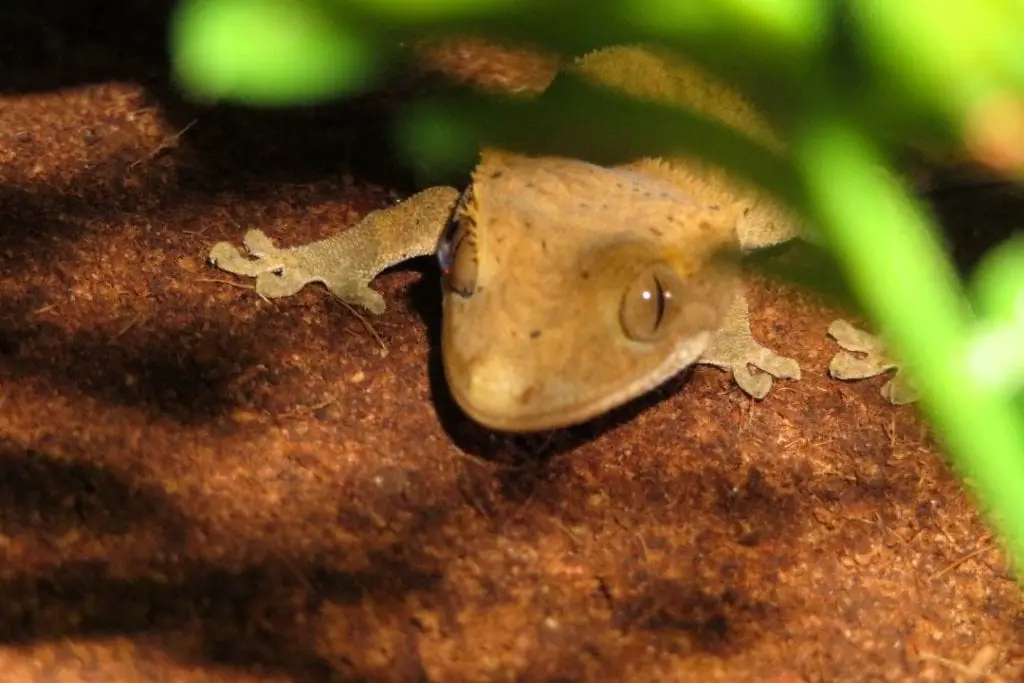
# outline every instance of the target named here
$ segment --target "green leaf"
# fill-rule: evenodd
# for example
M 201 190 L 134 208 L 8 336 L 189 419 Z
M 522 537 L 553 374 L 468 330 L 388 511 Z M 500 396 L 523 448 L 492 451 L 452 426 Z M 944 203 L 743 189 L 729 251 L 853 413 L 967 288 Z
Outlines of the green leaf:
M 211 100 L 227 99 L 254 105 L 277 106 L 314 102 L 356 93 L 368 85 L 382 66 L 383 56 L 372 36 L 357 35 L 317 3 L 300 0 L 187 0 L 179 8 L 174 18 L 171 38 L 174 71 L 182 87 L 193 97 Z

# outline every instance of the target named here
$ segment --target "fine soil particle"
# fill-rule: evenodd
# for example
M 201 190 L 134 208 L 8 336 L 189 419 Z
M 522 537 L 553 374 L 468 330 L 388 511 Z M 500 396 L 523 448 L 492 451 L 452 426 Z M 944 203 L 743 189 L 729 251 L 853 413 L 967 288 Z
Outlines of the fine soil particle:
M 498 436 L 473 425 L 453 407 L 439 370 L 437 272 L 430 263 L 379 278 L 389 311 L 366 324 L 315 286 L 277 302 L 262 301 L 248 284 L 205 265 L 209 246 L 257 226 L 285 245 L 309 241 L 341 229 L 411 189 L 388 144 L 385 113 L 404 95 L 390 90 L 342 105 L 291 112 L 198 109 L 176 98 L 162 69 L 165 6 L 119 0 L 98 16 L 72 7 L 0 12 L 0 377 L 0 670 L 9 681 L 307 683 L 337 681 L 953 681 L 1021 679 L 1021 599 L 1004 560 L 914 408 L 889 406 L 878 394 L 883 378 L 848 385 L 828 379 L 825 368 L 835 349 L 823 332 L 837 314 L 807 294 L 751 277 L 755 333 L 769 345 L 802 361 L 804 380 L 778 383 L 767 401 L 752 402 L 720 371 L 703 367 L 595 423 L 536 437 Z M 970 260 L 1020 222 L 1020 197 L 972 192 L 943 195 L 941 210 Z M 502 84 L 537 82 L 551 63 L 466 44 L 432 54 L 433 66 L 466 68 Z

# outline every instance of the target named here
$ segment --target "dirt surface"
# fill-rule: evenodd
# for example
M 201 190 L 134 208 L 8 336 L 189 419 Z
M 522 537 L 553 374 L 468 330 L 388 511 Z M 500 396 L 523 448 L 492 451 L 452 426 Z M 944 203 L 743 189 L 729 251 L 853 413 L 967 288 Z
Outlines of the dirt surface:
M 767 401 L 751 402 L 721 372 L 704 367 L 596 423 L 544 436 L 511 438 L 480 430 L 453 408 L 438 367 L 438 276 L 430 263 L 379 279 L 390 310 L 367 325 L 316 287 L 273 304 L 203 262 L 210 245 L 258 226 L 287 245 L 325 236 L 410 191 L 386 143 L 386 94 L 330 109 L 274 114 L 191 108 L 171 94 L 162 71 L 160 9 L 149 3 L 109 3 L 101 17 L 42 4 L 31 14 L 0 10 L 0 528 L 0 679 L 8 681 L 319 683 L 329 681 L 1018 681 L 1023 675 L 1021 597 L 998 552 L 913 408 L 888 406 L 878 394 L 882 379 L 849 385 L 825 377 L 833 347 L 823 332 L 835 314 L 806 295 L 752 281 L 755 333 L 804 365 L 804 381 L 779 383 Z M 1022 213 L 1019 199 L 959 193 L 943 198 L 969 254 Z M 493 68 L 492 53 L 466 50 L 448 62 L 514 82 L 515 59 Z

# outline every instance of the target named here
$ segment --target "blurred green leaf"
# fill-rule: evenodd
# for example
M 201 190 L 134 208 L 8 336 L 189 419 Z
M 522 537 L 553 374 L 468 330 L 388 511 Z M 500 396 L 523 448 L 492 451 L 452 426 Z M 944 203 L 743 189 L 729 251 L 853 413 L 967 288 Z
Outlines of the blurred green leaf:
M 641 101 L 570 75 L 563 75 L 539 98 L 497 98 L 471 93 L 439 99 L 426 99 L 410 108 L 401 127 L 400 140 L 412 160 L 443 172 L 464 164 L 469 151 L 485 146 L 501 147 L 531 154 L 553 154 L 578 157 L 602 164 L 622 163 L 642 156 L 685 155 L 707 158 L 764 187 L 791 204 L 799 205 L 801 198 L 797 174 L 787 160 L 720 123 L 678 107 Z
M 372 35 L 358 35 L 315 2 L 299 0 L 187 0 L 179 7 L 173 23 L 171 42 L 175 73 L 183 87 L 196 97 L 213 100 L 227 99 L 249 104 L 278 106 L 312 102 L 339 96 L 355 94 L 372 82 L 383 62 L 383 50 Z

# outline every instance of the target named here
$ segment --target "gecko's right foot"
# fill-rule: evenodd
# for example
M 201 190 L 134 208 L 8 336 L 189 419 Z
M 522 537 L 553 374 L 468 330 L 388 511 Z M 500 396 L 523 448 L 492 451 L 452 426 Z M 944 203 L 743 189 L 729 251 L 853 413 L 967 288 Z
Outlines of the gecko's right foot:
M 751 334 L 746 296 L 741 293 L 734 300 L 725 316 L 722 326 L 715 335 L 709 347 L 698 361 L 702 364 L 711 365 L 730 372 L 741 389 L 755 399 L 765 399 L 773 384 L 773 378 L 799 380 L 801 376 L 800 367 L 796 360 L 778 354 L 758 342 Z
M 899 364 L 887 355 L 882 341 L 875 336 L 858 329 L 849 323 L 840 319 L 832 322 L 828 329 L 829 336 L 833 337 L 842 350 L 836 353 L 829 365 L 829 373 L 832 378 L 848 381 L 870 378 L 895 369 L 898 373 L 882 387 L 880 394 L 895 406 L 914 402 L 918 398 L 917 393 L 899 368 Z
M 244 253 L 231 243 L 219 242 L 209 252 L 208 259 L 217 268 L 237 275 L 255 278 L 255 289 L 258 294 L 269 299 L 291 296 L 310 283 L 321 283 L 336 297 L 347 304 L 364 308 L 374 314 L 382 314 L 386 308 L 385 299 L 369 285 L 379 273 L 390 267 L 414 257 L 432 254 L 437 244 L 438 236 L 448 221 L 459 195 L 459 191 L 449 187 L 434 187 L 425 190 L 394 206 L 368 213 L 359 223 L 328 238 L 287 248 L 280 248 L 261 230 L 248 230 L 243 239 Z
M 222 270 L 241 276 L 256 278 L 255 288 L 258 294 L 269 299 L 285 297 L 296 293 L 306 284 L 317 279 L 308 275 L 290 250 L 278 249 L 269 238 L 260 229 L 247 231 L 243 239 L 243 246 L 249 255 L 244 255 L 233 245 L 227 242 L 222 242 L 213 246 L 208 257 L 211 264 Z
M 255 288 L 257 294 L 269 299 L 281 298 L 295 294 L 307 284 L 317 282 L 325 284 L 330 292 L 347 304 L 362 306 L 374 314 L 384 313 L 386 306 L 383 297 L 369 286 L 365 279 L 357 273 L 336 268 L 330 272 L 324 272 L 323 263 L 330 261 L 318 246 L 324 246 L 325 242 L 310 244 L 288 249 L 279 249 L 266 234 L 259 230 L 248 230 L 243 239 L 243 245 L 248 255 L 243 254 L 233 245 L 227 242 L 217 243 L 210 251 L 208 259 L 215 267 L 230 273 L 256 279 Z
M 750 335 L 748 330 L 743 334 L 720 333 L 711 347 L 699 361 L 703 364 L 712 365 L 732 372 L 734 379 L 741 389 L 753 398 L 762 399 L 766 397 L 773 384 L 773 378 L 799 380 L 801 376 L 799 364 L 793 359 L 783 356 L 760 344 Z M 752 366 L 761 372 L 752 372 Z

